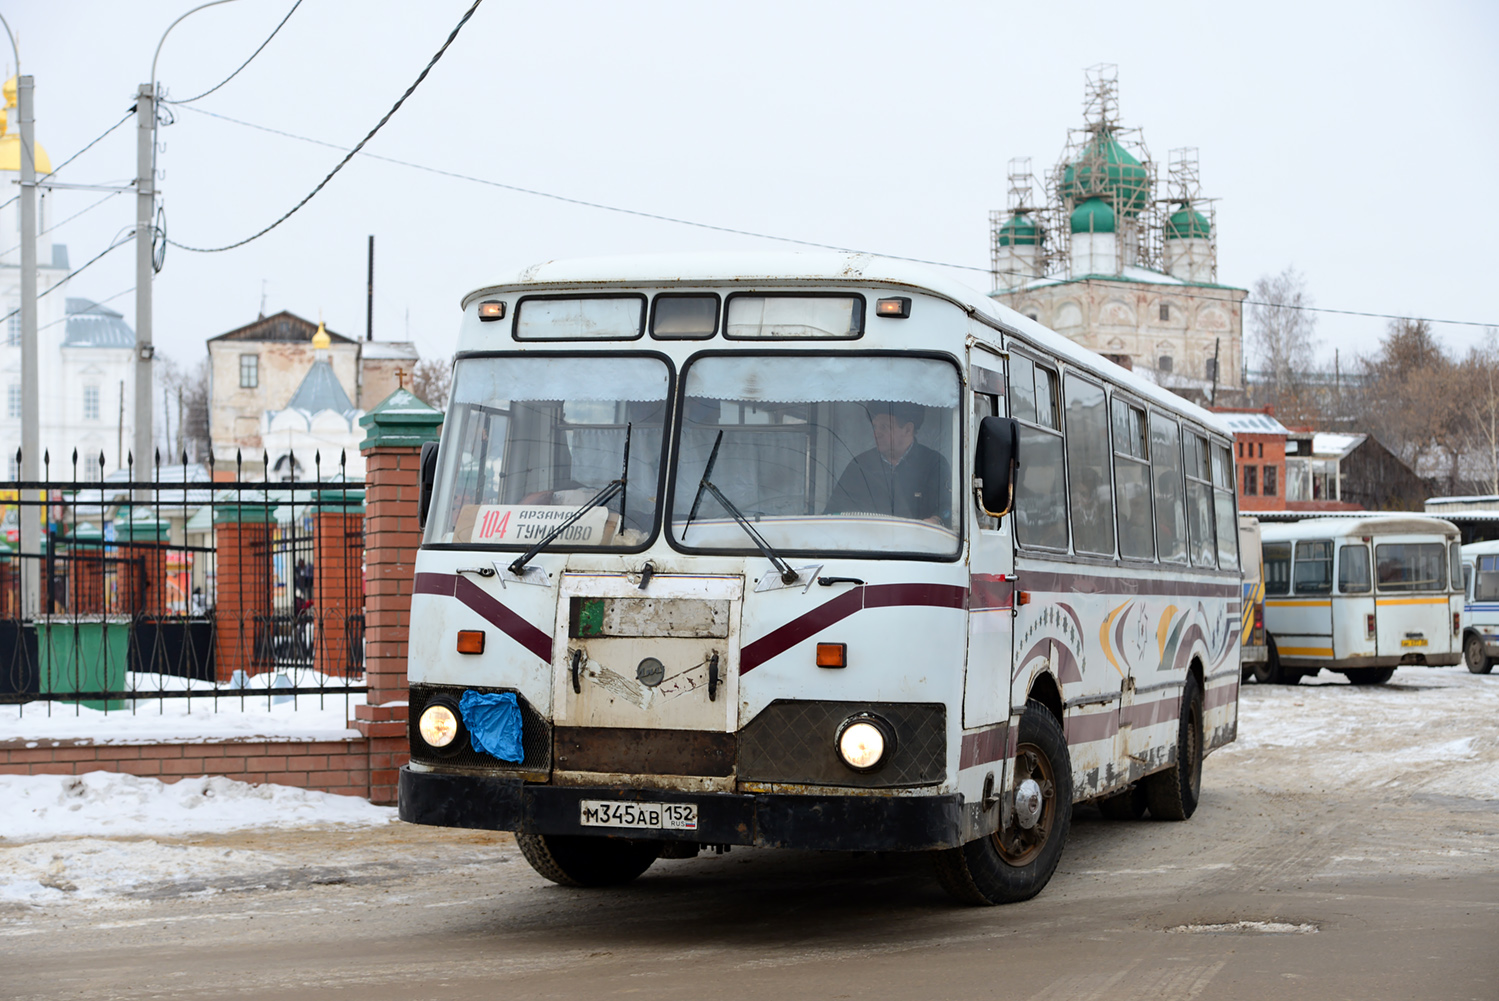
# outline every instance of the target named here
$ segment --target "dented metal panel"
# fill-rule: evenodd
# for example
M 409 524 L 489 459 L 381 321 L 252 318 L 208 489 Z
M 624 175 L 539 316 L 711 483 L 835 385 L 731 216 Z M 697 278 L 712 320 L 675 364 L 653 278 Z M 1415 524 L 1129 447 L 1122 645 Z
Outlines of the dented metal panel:
M 570 633 L 575 638 L 606 637 L 683 637 L 724 638 L 728 636 L 730 604 L 727 600 L 678 599 L 670 598 L 634 598 L 572 597 L 570 601 Z

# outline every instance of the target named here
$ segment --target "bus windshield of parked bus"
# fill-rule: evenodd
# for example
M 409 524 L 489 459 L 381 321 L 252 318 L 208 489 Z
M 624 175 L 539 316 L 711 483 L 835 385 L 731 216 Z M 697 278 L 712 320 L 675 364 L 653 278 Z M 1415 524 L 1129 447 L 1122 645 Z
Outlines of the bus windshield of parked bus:
M 851 551 L 955 556 L 959 547 L 956 517 L 959 378 L 951 361 L 911 356 L 736 353 L 700 356 L 686 367 L 671 528 L 676 543 L 693 551 L 744 551 L 754 545 L 736 518 L 746 519 L 775 549 L 818 553 Z M 704 487 L 705 478 L 723 497 Z
M 654 529 L 669 380 L 667 362 L 657 357 L 532 356 L 465 358 L 457 363 L 426 542 L 526 547 L 537 542 L 613 482 L 625 476 L 623 488 L 571 526 L 552 544 L 557 548 L 581 547 L 632 548 L 645 544 Z M 629 440 L 629 463 L 626 477 L 625 442 Z

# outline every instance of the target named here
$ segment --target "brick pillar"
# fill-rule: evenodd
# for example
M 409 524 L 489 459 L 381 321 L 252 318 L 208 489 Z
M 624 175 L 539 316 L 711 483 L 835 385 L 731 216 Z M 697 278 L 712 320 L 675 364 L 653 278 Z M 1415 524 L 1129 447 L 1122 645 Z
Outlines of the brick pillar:
M 68 568 L 70 612 L 83 615 L 102 614 L 105 610 L 105 556 L 103 533 L 89 523 L 76 526 L 70 537 L 71 545 Z
M 329 676 L 347 676 L 361 671 L 359 643 L 364 612 L 363 576 L 365 507 L 363 490 L 321 490 L 316 493 L 317 514 L 314 519 L 314 598 L 317 623 L 314 663 L 316 670 Z
M 166 614 L 166 558 L 170 525 L 156 519 L 147 508 L 134 510 L 132 517 L 116 519 L 117 556 L 122 562 L 117 564 L 118 610 L 119 614 L 158 616 Z
M 420 450 L 424 443 L 437 440 L 443 415 L 407 391 L 399 388 L 360 420 L 369 429 L 362 448 L 366 466 L 366 510 L 364 559 L 366 567 L 365 617 L 367 704 L 356 707 L 353 725 L 370 740 L 370 800 L 375 803 L 395 803 L 398 769 L 407 761 L 407 639 L 415 560 L 420 541 L 417 513 Z
M 268 619 L 271 609 L 271 540 L 273 509 L 262 494 L 240 496 L 228 491 L 214 502 L 216 564 L 214 610 L 216 678 L 220 681 L 229 681 L 236 669 L 251 675 L 270 670 Z

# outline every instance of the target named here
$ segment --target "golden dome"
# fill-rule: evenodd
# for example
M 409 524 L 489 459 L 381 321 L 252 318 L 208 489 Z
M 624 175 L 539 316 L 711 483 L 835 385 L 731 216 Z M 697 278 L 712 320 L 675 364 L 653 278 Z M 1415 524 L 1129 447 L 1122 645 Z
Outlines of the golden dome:
M 9 119 L 8 109 L 16 107 L 17 97 L 17 78 L 13 76 L 0 88 L 5 100 L 5 110 L 0 110 L 0 170 L 20 172 L 21 160 L 19 134 L 6 132 Z M 50 159 L 41 144 L 38 142 L 34 144 L 34 163 L 35 171 L 38 175 L 50 173 L 52 169 Z
M 327 350 L 331 345 L 331 336 L 326 332 L 324 324 L 320 321 L 318 328 L 311 341 L 312 347 L 316 350 Z

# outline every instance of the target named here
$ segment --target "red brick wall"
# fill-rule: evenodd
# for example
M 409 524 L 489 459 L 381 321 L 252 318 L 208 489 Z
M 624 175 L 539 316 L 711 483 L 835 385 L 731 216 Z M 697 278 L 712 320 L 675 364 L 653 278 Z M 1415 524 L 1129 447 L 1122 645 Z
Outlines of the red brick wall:
M 372 767 L 379 764 L 383 773 L 390 771 L 390 751 L 374 751 L 370 739 L 353 738 L 335 741 L 240 741 L 182 742 L 136 745 L 97 744 L 90 740 L 0 740 L 0 774 L 79 774 L 101 770 L 156 778 L 169 783 L 188 776 L 217 775 L 252 783 L 272 783 L 345 795 L 371 796 Z M 393 779 L 382 773 L 381 782 L 393 786 Z M 394 795 L 375 802 L 394 803 Z
M 1282 435 L 1239 433 L 1236 437 L 1235 455 L 1238 467 L 1239 507 L 1242 512 L 1286 510 L 1285 490 L 1286 486 L 1285 449 L 1286 437 Z M 1275 495 L 1264 496 L 1264 474 L 1267 467 L 1275 470 Z M 1247 493 L 1248 481 L 1244 471 L 1249 465 L 1255 468 L 1256 491 L 1253 495 Z
M 216 673 L 219 681 L 229 681 L 236 669 L 251 675 L 270 670 L 265 650 L 255 650 L 256 620 L 270 614 L 270 525 L 258 523 L 224 523 L 216 525 L 217 566 L 216 582 Z
M 414 563 L 420 539 L 417 515 L 420 452 L 417 448 L 376 447 L 365 451 L 367 476 L 365 540 L 366 586 L 366 669 L 370 705 L 407 701 L 408 688 L 406 675 L 408 626 L 414 575 Z

